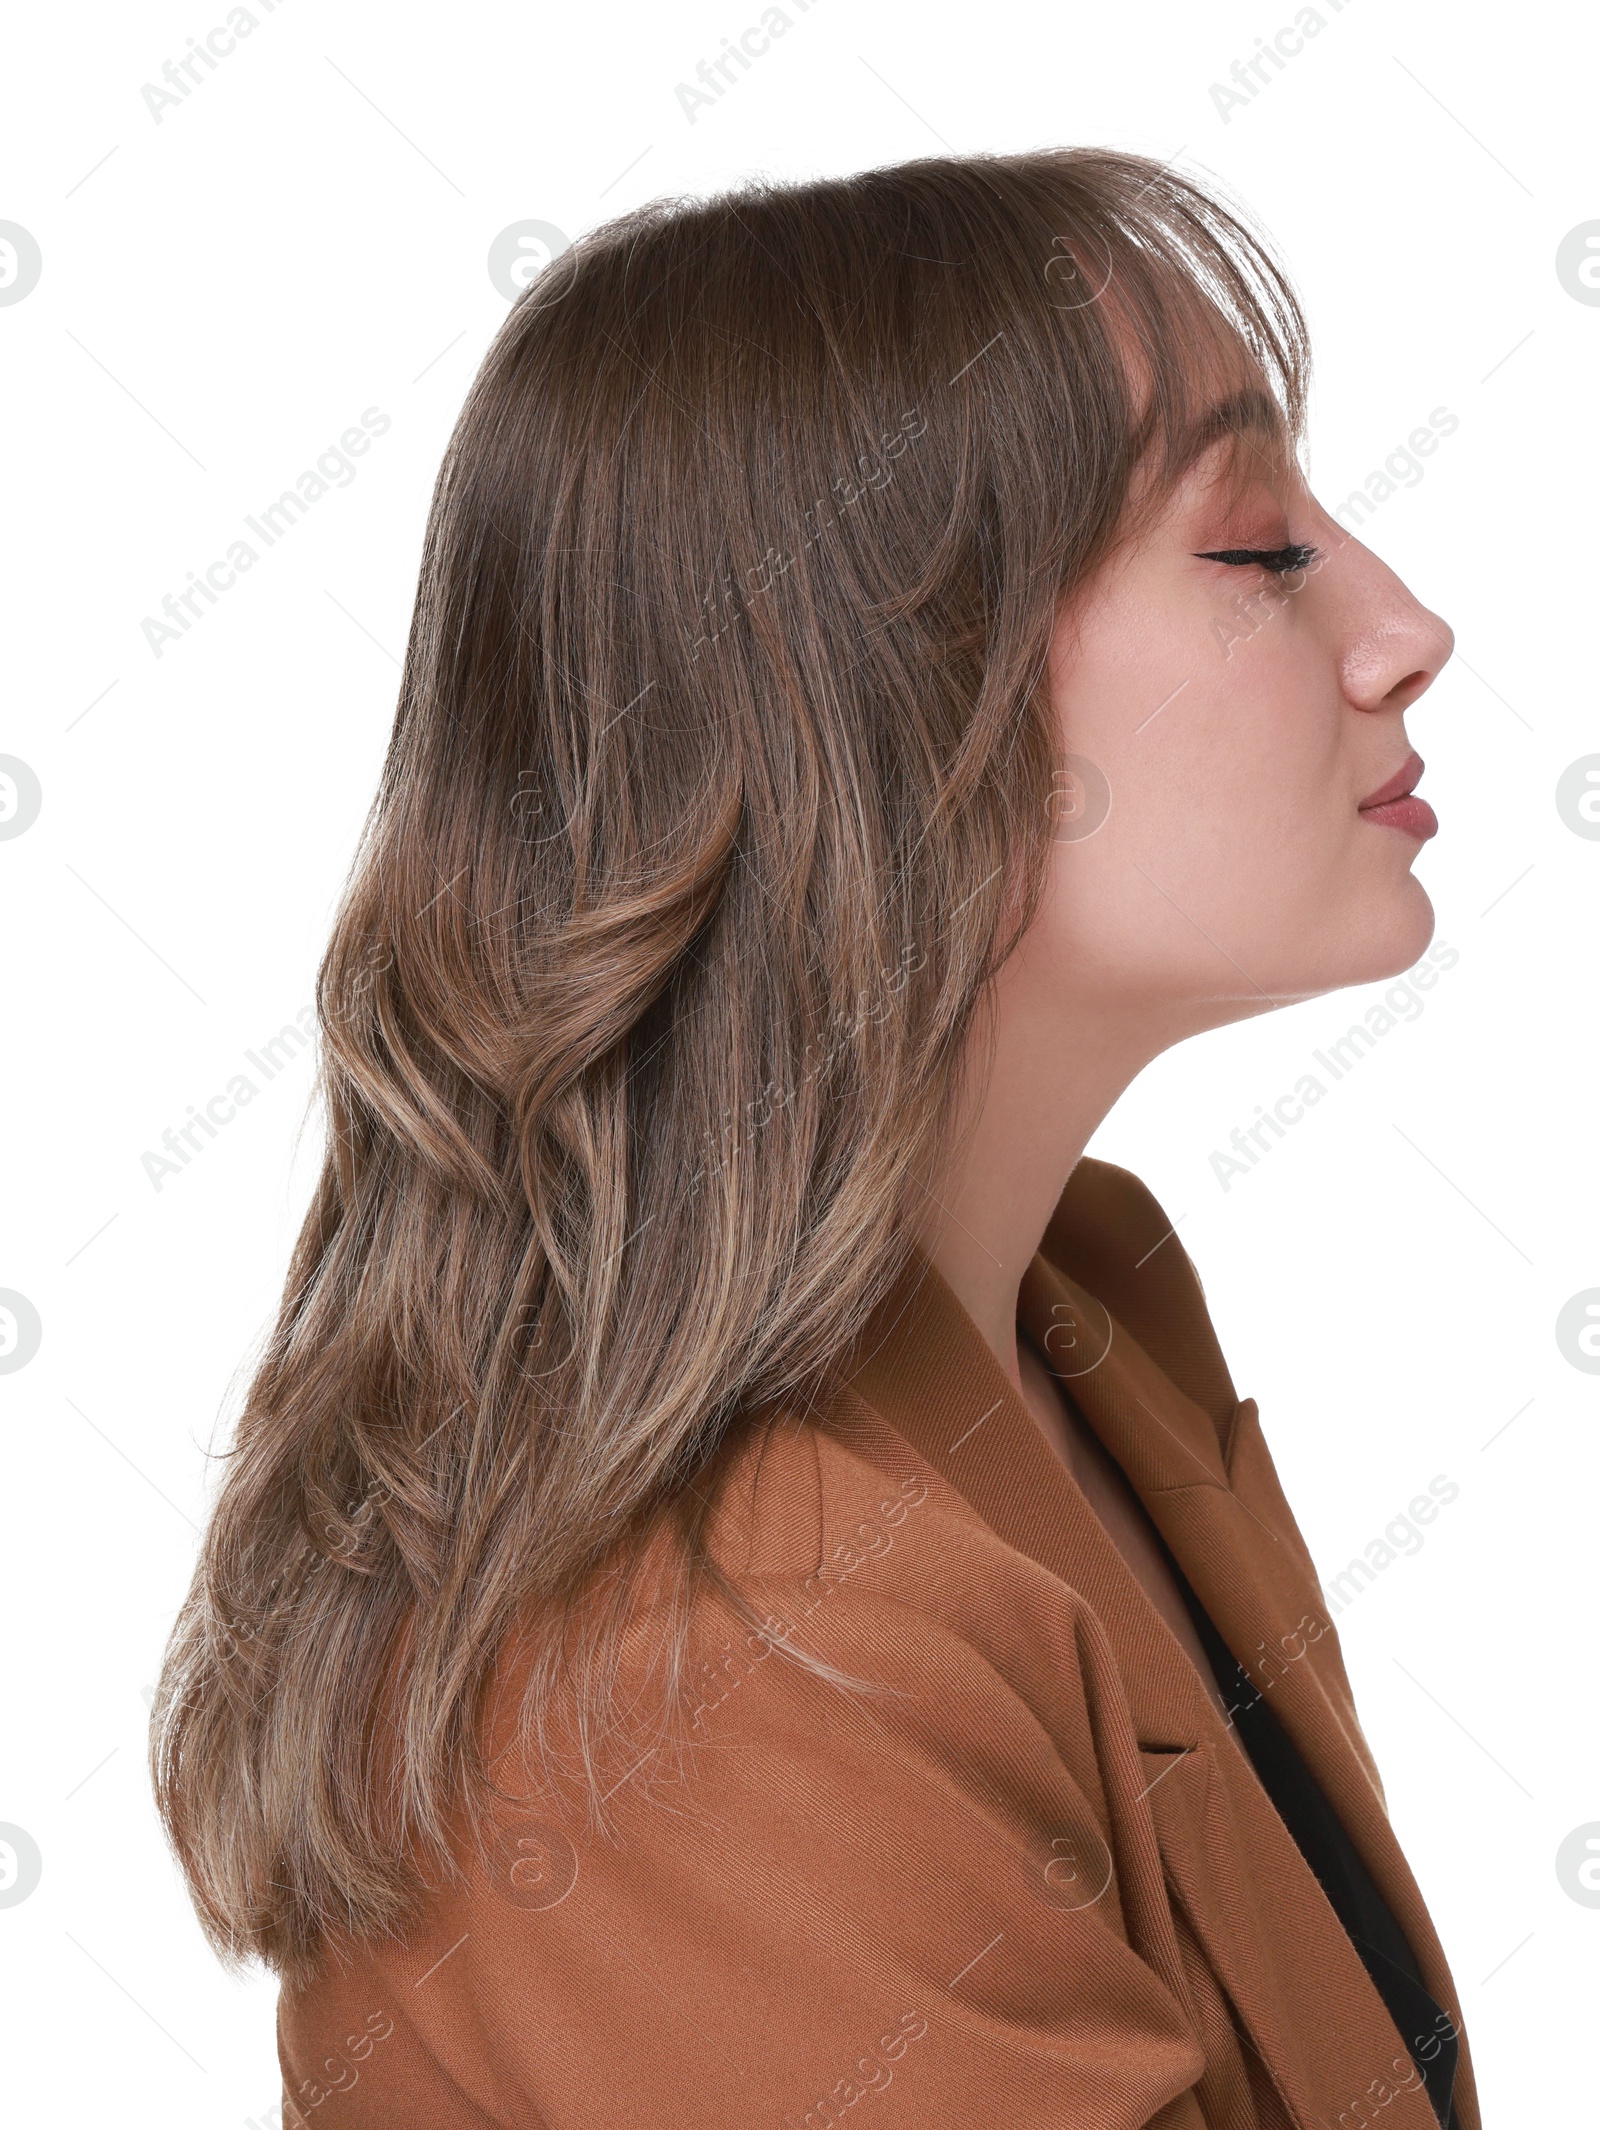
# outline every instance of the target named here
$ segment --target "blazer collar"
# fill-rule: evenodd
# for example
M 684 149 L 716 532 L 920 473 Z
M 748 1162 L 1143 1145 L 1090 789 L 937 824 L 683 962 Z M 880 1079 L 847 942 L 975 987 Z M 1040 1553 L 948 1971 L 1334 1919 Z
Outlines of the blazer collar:
M 1187 1256 L 1170 1243 L 1159 1275 L 1142 1283 L 1133 1273 L 1150 1267 L 1150 1239 L 1107 1217 L 1106 1178 L 1143 1190 L 1104 1164 L 1085 1161 L 1020 1285 L 1018 1315 L 1107 1451 L 1116 1459 L 1229 1648 L 1245 1663 L 1333 1804 L 1416 1951 L 1428 1986 L 1442 2004 L 1455 2003 L 1453 1985 L 1422 1897 L 1393 1835 L 1337 1657 L 1307 1656 L 1306 1621 L 1328 1622 L 1313 1565 L 1270 1471 L 1252 1400 L 1237 1399 Z M 981 1333 L 926 1254 L 918 1248 L 841 1362 L 851 1389 L 926 1459 L 1004 1541 L 1054 1572 L 1096 1611 L 1113 1646 L 1141 1748 L 1218 1768 L 1256 1826 L 1278 1819 L 1185 1651 L 1146 1594 Z M 1349 1970 L 1357 1957 L 1331 1914 L 1318 1956 Z M 1420 2091 L 1393 2108 L 1396 2129 L 1433 2122 Z M 1216 1933 L 1219 1958 L 1245 1958 L 1250 1933 Z M 1369 2042 L 1390 2032 L 1374 1992 L 1366 2020 Z M 1185 1780 L 1153 1798 L 1177 1818 Z M 1196 1832 L 1180 1844 L 1202 1862 L 1213 1840 Z M 1278 2042 L 1291 2057 L 1296 2047 L 1287 2015 Z M 1212 1901 L 1196 1911 L 1210 1939 Z
M 854 1390 L 926 1458 L 1000 1537 L 1071 1584 L 1101 1618 L 1117 1651 L 1142 1744 L 1187 1747 L 1204 1735 L 1216 1711 L 1189 1658 L 1138 1582 L 978 1328 L 925 1253 L 918 1248 L 852 1348 L 843 1371 Z M 1186 1560 L 1185 1535 L 1159 1513 L 1162 1495 L 1174 1487 L 1195 1486 L 1227 1498 L 1227 1477 L 1211 1420 L 1169 1382 L 1105 1307 L 1040 1254 L 1024 1277 L 1018 1315 L 1060 1374 L 1078 1406 L 1139 1493 L 1209 1611 L 1214 1593 L 1203 1563 Z M 1214 1612 L 1225 1638 L 1230 1626 Z

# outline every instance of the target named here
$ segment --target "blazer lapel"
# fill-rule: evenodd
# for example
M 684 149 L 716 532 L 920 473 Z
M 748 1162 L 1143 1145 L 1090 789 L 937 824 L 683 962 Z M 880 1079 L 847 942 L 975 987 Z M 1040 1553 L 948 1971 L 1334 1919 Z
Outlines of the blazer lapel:
M 1413 1949 L 1425 1986 L 1462 2033 L 1459 2000 L 1431 1917 L 1388 1818 L 1380 1780 L 1363 1733 L 1316 1571 L 1276 1477 L 1254 1401 L 1236 1396 L 1194 1269 L 1152 1197 L 1126 1173 L 1087 1158 L 1074 1173 L 1019 1294 L 1019 1318 L 1042 1347 L 1051 1322 L 1109 1317 L 1101 1295 L 1113 1294 L 1120 1309 L 1101 1364 L 1068 1373 L 1046 1354 L 1081 1413 L 1122 1468 L 1232 1653 L 1244 1664 L 1323 1790 Z M 1464 2041 L 1457 2069 L 1458 2114 L 1464 2127 L 1477 2121 Z M 1147 1234 L 1129 1212 L 1133 1191 L 1154 1223 Z M 1164 1366 L 1155 1363 L 1145 1341 L 1160 1345 Z M 1221 1476 L 1199 1468 L 1219 1459 Z M 1073 1273 L 1093 1279 L 1092 1295 Z
M 1302 2124 L 1333 2123 L 1393 2069 L 1398 2038 L 1357 1954 L 1183 1648 L 1143 1590 L 988 1345 L 931 1261 L 918 1249 L 845 1361 L 850 1386 L 925 1457 L 1003 1539 L 1059 1576 L 1093 1607 L 1109 1635 L 1151 1777 L 1149 1803 L 1172 1886 L 1256 2046 Z M 1095 1295 L 1041 1252 L 1023 1278 L 1018 1314 L 1083 1415 L 1121 1467 L 1225 1640 L 1261 1685 L 1342 1819 L 1412 1943 L 1431 1993 L 1454 2013 L 1454 1997 L 1431 1924 L 1386 1819 L 1343 1683 L 1300 1623 L 1326 1617 L 1314 1571 L 1280 1495 L 1260 1482 L 1254 1407 L 1235 1398 L 1224 1366 L 1192 1341 L 1184 1375 L 1210 1402 L 1189 1396 Z M 1391 2130 L 1437 2130 L 1423 2090 L 1394 2086 L 1382 2108 Z M 1322 1914 L 1320 1930 L 1285 1932 L 1277 1893 L 1288 1875 L 1298 1886 L 1294 1915 Z M 1339 2003 L 1338 2032 L 1304 2018 L 1307 2003 Z M 1224 1444 L 1250 1467 L 1251 1487 L 1235 1489 Z
M 845 1366 L 854 1390 L 921 1453 L 1003 1539 L 1058 1575 L 1090 1603 L 1108 1629 L 1119 1653 L 1139 1738 L 1148 1743 L 1188 1746 L 1197 1740 L 1200 1709 L 1213 1707 L 1194 1667 L 1129 1569 L 980 1332 L 925 1254 L 917 1250 L 899 1284 L 874 1315 Z

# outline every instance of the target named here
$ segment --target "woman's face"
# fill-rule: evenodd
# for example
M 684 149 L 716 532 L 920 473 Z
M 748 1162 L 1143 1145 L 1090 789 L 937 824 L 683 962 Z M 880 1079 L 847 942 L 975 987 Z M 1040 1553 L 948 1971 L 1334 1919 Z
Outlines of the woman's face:
M 1151 525 L 1092 579 L 1060 615 L 1050 653 L 1053 702 L 1070 769 L 1049 801 L 1056 826 L 1050 884 L 1033 935 L 1078 1002 L 1146 1012 L 1181 1033 L 1284 1001 L 1395 974 L 1416 960 L 1432 935 L 1433 908 L 1410 868 L 1435 824 L 1424 802 L 1376 807 L 1410 788 L 1420 771 L 1403 715 L 1451 655 L 1452 631 L 1318 504 L 1245 393 L 1219 417 L 1230 429 L 1200 452 Z M 1282 576 L 1260 561 L 1206 559 L 1251 550 L 1288 563 L 1296 547 L 1316 552 Z

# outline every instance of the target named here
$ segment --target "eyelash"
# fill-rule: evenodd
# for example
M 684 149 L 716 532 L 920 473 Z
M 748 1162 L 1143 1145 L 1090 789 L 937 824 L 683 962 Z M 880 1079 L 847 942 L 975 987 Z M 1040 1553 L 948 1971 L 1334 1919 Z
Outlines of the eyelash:
M 1256 550 L 1239 548 L 1206 552 L 1197 557 L 1235 566 L 1259 566 L 1276 575 L 1284 575 L 1305 569 L 1318 551 L 1315 547 L 1302 544 L 1292 544 L 1283 548 L 1271 550 Z

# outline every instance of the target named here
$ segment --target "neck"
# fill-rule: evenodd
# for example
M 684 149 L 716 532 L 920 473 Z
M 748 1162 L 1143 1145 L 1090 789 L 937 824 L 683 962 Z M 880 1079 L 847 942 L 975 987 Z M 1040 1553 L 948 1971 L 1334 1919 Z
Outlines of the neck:
M 1023 981 L 1007 982 L 1010 963 L 997 980 L 994 1054 L 976 1104 L 929 1184 L 917 1241 L 982 1334 L 1013 1384 L 1021 1389 L 1016 1327 L 1019 1287 L 1069 1177 L 1103 1118 L 1140 1070 L 1184 1031 L 1161 1033 L 1142 1016 L 1063 1010 L 1060 999 L 1043 999 Z

